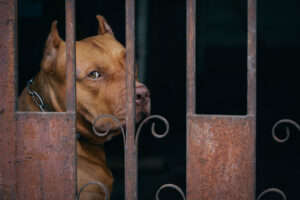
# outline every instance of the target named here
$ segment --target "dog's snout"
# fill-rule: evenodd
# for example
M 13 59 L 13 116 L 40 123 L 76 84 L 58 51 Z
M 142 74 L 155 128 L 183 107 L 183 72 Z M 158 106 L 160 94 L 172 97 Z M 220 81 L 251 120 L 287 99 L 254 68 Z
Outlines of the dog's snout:
M 137 87 L 136 88 L 136 101 L 137 105 L 146 105 L 149 101 L 150 97 L 150 93 L 146 86 L 142 85 Z

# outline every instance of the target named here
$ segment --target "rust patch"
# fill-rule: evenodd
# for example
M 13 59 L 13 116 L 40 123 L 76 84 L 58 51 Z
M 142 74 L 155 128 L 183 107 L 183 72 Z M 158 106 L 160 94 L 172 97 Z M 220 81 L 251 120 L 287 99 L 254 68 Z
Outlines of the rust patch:
M 18 112 L 16 116 L 17 120 L 17 141 L 16 158 L 17 186 L 18 199 L 54 199 L 75 200 L 75 175 L 76 171 L 75 166 L 75 118 L 74 114 L 68 113 L 32 113 Z
M 252 130 L 254 118 L 243 116 L 227 116 L 189 115 L 188 120 L 187 147 L 187 199 L 198 200 L 198 199 L 213 200 L 231 200 L 235 199 L 244 200 L 250 200 L 254 199 L 255 169 L 255 135 Z

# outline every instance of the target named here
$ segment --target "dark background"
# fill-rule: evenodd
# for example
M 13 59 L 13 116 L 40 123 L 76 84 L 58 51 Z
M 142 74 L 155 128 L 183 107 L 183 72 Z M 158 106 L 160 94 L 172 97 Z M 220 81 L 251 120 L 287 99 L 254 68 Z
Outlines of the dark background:
M 139 198 L 143 200 L 154 199 L 156 190 L 164 183 L 173 183 L 185 190 L 185 156 L 186 150 L 185 137 L 185 115 L 186 101 L 185 90 L 186 82 L 185 78 L 186 20 L 186 7 L 185 0 L 136 0 L 136 13 L 137 27 L 137 35 L 137 40 L 142 41 L 142 45 L 137 47 L 137 61 L 142 63 L 141 71 L 145 70 L 145 75 L 141 77 L 150 90 L 152 99 L 152 114 L 158 114 L 167 118 L 171 127 L 169 135 L 162 139 L 154 139 L 150 132 L 150 127 L 146 127 L 139 141 Z M 291 138 L 285 143 L 281 144 L 277 143 L 272 139 L 271 130 L 274 123 L 282 118 L 288 118 L 300 123 L 299 103 L 300 99 L 299 91 L 300 55 L 300 0 L 281 1 L 277 0 L 258 0 L 257 9 L 258 24 L 257 45 L 257 168 L 256 184 L 257 194 L 270 187 L 277 187 L 285 192 L 289 200 L 300 200 L 299 185 L 300 171 L 299 152 L 300 132 L 291 126 Z M 197 113 L 204 114 L 229 114 L 242 115 L 246 114 L 246 93 L 247 37 L 247 0 L 197 0 Z M 40 68 L 44 44 L 48 34 L 53 20 L 58 20 L 59 33 L 64 39 L 64 1 L 58 0 L 19 0 L 19 25 L 18 29 L 19 57 L 19 92 L 23 89 L 27 81 L 35 75 Z M 96 34 L 97 28 L 96 14 L 103 14 L 114 31 L 116 38 L 125 45 L 125 0 L 120 0 L 77 0 L 76 8 L 77 40 Z M 118 136 L 106 144 L 109 164 L 115 177 L 115 182 L 112 199 L 123 199 L 124 193 L 123 177 L 124 173 L 122 137 Z M 179 199 L 175 192 L 165 191 L 166 199 Z M 265 199 L 274 199 L 275 196 L 268 195 Z M 283 128 L 279 135 L 284 138 Z M 140 51 L 147 52 L 140 55 Z

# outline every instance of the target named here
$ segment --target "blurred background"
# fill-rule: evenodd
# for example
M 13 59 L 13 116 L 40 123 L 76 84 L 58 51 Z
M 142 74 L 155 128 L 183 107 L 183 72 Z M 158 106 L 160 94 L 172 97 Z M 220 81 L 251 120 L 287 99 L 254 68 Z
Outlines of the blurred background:
M 175 183 L 185 191 L 186 157 L 186 134 L 185 119 L 186 97 L 185 89 L 186 85 L 186 5 L 185 0 L 136 0 L 136 57 L 139 68 L 139 79 L 147 85 L 151 92 L 152 114 L 158 114 L 167 118 L 171 128 L 168 135 L 162 139 L 156 139 L 151 134 L 149 125 L 145 126 L 139 141 L 139 199 L 147 200 L 155 198 L 155 192 L 164 183 Z M 300 75 L 300 0 L 295 0 L 257 0 L 257 128 L 256 189 L 257 195 L 269 187 L 276 187 L 284 191 L 289 200 L 300 200 L 299 185 L 300 171 L 299 152 L 300 132 L 294 127 L 290 127 L 290 139 L 285 143 L 281 144 L 274 141 L 271 134 L 272 125 L 280 119 L 287 118 L 300 123 L 299 95 Z M 197 40 L 196 44 L 197 50 L 197 113 L 205 114 L 246 115 L 247 63 L 247 0 L 197 0 Z M 18 0 L 18 25 L 19 93 L 25 86 L 27 81 L 39 71 L 45 42 L 53 20 L 58 20 L 58 26 L 61 37 L 65 39 L 65 11 L 64 0 Z M 102 14 L 111 26 L 117 39 L 125 46 L 125 0 L 76 0 L 76 22 L 77 40 L 97 34 L 97 25 L 96 14 Z M 124 154 L 121 134 L 106 144 L 108 163 L 115 177 L 114 189 L 112 195 L 113 200 L 124 199 Z M 173 191 L 165 190 L 161 199 L 180 199 L 180 196 Z M 281 138 L 285 138 L 283 126 L 277 132 Z M 158 122 L 158 131 L 164 132 L 164 126 Z M 274 199 L 275 195 L 267 195 L 265 199 Z

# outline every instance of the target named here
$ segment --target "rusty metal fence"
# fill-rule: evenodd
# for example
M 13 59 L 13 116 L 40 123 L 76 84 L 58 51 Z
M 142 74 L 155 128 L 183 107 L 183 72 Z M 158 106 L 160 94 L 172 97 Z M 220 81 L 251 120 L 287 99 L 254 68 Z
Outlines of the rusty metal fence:
M 0 92 L 1 96 L 0 115 L 1 136 L 0 141 L 0 156 L 1 160 L 0 173 L 0 199 L 77 199 L 81 191 L 76 191 L 76 141 L 75 122 L 76 110 L 75 77 L 75 0 L 65 0 L 66 6 L 66 17 L 67 87 L 66 112 L 57 113 L 45 112 L 17 112 L 17 94 L 17 0 L 0 0 Z M 247 116 L 200 115 L 195 113 L 196 100 L 195 93 L 196 48 L 195 44 L 196 32 L 196 0 L 187 0 L 187 101 L 186 114 L 187 134 L 187 157 L 186 161 L 187 173 L 186 183 L 187 187 L 186 194 L 176 185 L 168 184 L 161 186 L 157 192 L 155 199 L 159 199 L 159 192 L 167 186 L 176 189 L 184 199 L 198 200 L 202 199 L 245 200 L 255 199 L 255 151 L 256 129 L 256 0 L 248 0 L 248 81 Z M 126 74 L 127 98 L 126 131 L 122 130 L 123 134 L 125 154 L 125 199 L 134 200 L 138 199 L 137 193 L 138 189 L 137 184 L 138 178 L 137 167 L 138 141 L 140 130 L 144 123 L 155 118 L 163 121 L 166 127 L 165 132 L 161 134 L 155 133 L 155 123 L 152 124 L 152 135 L 158 138 L 164 137 L 168 133 L 169 127 L 168 121 L 160 116 L 151 116 L 144 120 L 136 132 L 135 127 L 135 77 L 134 60 L 135 50 L 135 0 L 126 0 Z M 265 191 L 259 195 L 258 200 L 267 192 L 282 192 L 272 188 Z M 102 185 L 96 182 L 89 183 Z
M 195 1 L 188 1 L 187 24 L 188 35 L 187 50 L 187 178 L 186 182 L 187 186 L 187 199 L 222 199 L 226 200 L 239 199 L 255 199 L 255 154 L 256 122 L 256 0 L 248 0 L 248 60 L 247 64 L 248 72 L 247 116 L 196 115 L 195 113 L 195 13 Z

